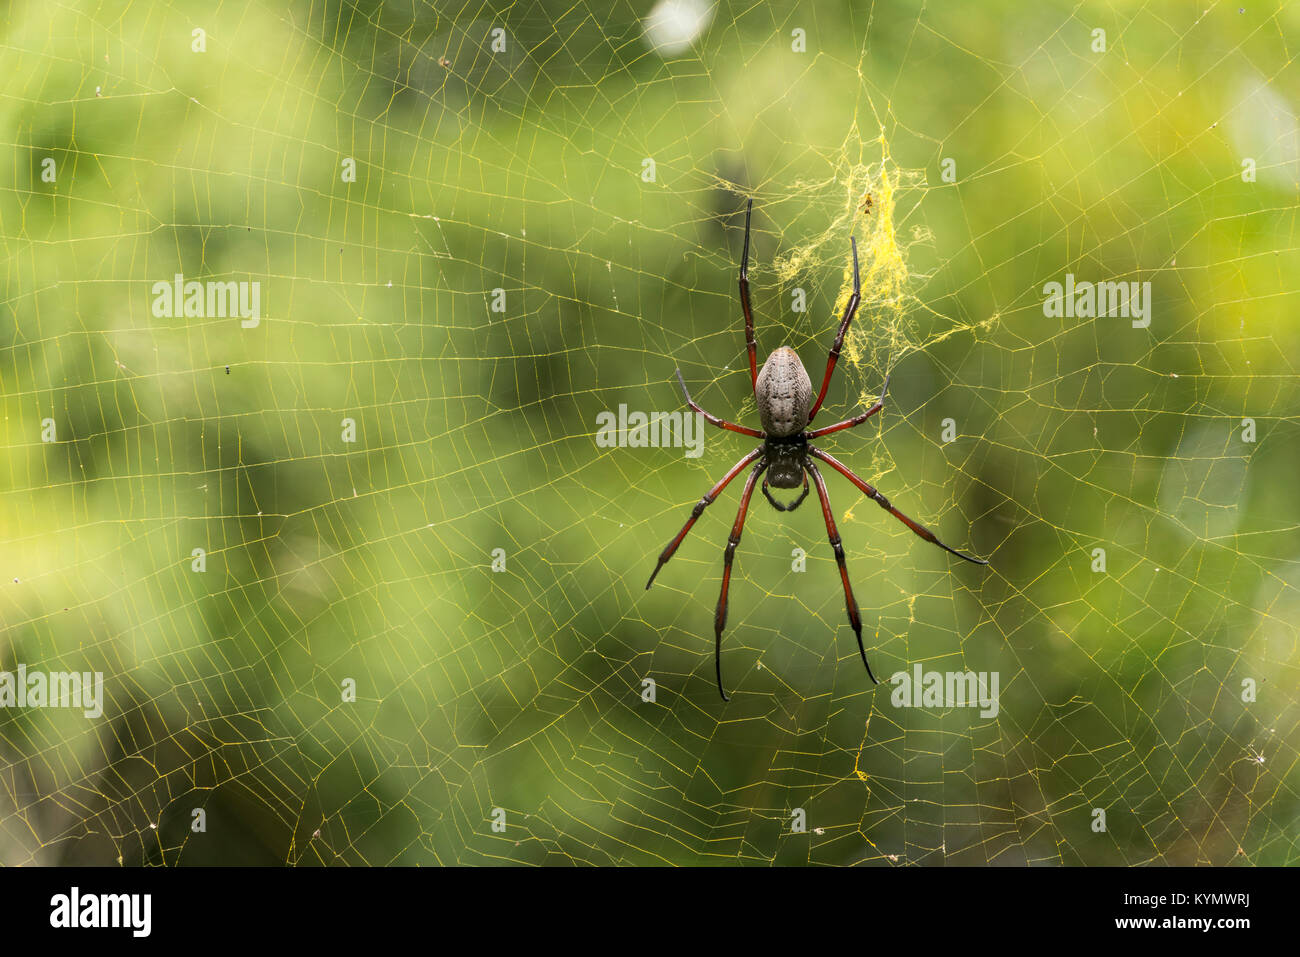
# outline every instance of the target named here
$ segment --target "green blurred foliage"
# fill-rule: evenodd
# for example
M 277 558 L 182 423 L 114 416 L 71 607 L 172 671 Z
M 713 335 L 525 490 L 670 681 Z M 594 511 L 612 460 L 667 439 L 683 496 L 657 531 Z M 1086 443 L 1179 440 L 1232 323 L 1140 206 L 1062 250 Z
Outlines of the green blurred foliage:
M 1297 10 L 1148 4 L 722 4 L 693 48 L 665 58 L 641 37 L 650 4 L 174 3 L 15 4 L 4 13 L 0 233 L 4 246 L 0 668 L 103 670 L 110 700 L 101 722 L 58 710 L 0 712 L 0 863 L 1291 863 L 1296 862 L 1300 512 L 1296 499 L 1297 71 Z M 788 342 L 818 376 L 844 274 L 855 176 L 904 175 L 891 212 L 911 280 L 906 299 L 863 308 L 826 413 L 851 415 L 893 370 L 886 413 L 826 444 L 902 508 L 993 564 L 967 568 L 914 538 L 835 478 L 831 487 L 877 673 L 924 668 L 1000 672 L 1001 714 L 897 709 L 862 673 L 817 507 L 782 517 L 756 502 L 738 557 L 723 661 L 734 700 L 724 708 L 712 688 L 712 611 L 735 486 L 705 516 L 648 593 L 652 561 L 701 493 L 750 445 L 711 432 L 699 460 L 675 450 L 597 447 L 600 411 L 679 409 L 674 367 L 712 413 L 755 424 L 734 287 L 744 195 L 756 197 L 753 280 L 761 351 Z M 262 282 L 263 321 L 154 318 L 149 288 L 174 276 Z M 1065 277 L 1153 282 L 1153 322 L 1045 319 L 1042 288 Z M 775 282 L 775 261 L 805 254 L 790 285 Z M 791 809 L 806 808 L 810 833 L 790 834 Z M 793 283 L 808 289 L 809 312 L 790 311 Z M 642 678 L 658 681 L 657 703 L 641 702 Z

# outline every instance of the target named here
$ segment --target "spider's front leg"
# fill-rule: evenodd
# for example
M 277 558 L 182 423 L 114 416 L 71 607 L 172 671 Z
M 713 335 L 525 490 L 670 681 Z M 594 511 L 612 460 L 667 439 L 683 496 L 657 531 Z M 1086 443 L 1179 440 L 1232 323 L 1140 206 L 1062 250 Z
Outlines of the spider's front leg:
M 718 689 L 724 701 L 730 701 L 723 686 L 720 662 L 721 636 L 727 619 L 729 584 L 734 554 L 741 537 L 749 505 L 757 480 L 767 467 L 767 461 L 759 461 L 750 474 L 745 486 L 736 518 L 724 553 L 724 571 L 718 603 L 715 615 L 715 669 Z
M 872 682 L 878 684 L 868 662 L 862 637 L 862 628 L 859 607 L 853 594 L 847 571 L 845 554 L 832 512 L 824 480 L 813 461 L 805 460 L 805 467 L 812 475 L 819 497 L 830 544 L 836 557 L 845 597 L 847 611 L 851 626 L 855 633 L 864 665 Z
M 860 478 L 836 459 L 816 448 L 809 446 L 808 454 L 825 462 L 840 473 L 870 498 L 904 524 L 918 536 L 958 557 L 975 564 L 988 565 L 988 560 L 977 558 L 949 547 L 936 536 L 929 529 L 910 518 L 893 506 L 888 499 L 872 486 Z
M 762 445 L 733 466 L 723 478 L 704 494 L 694 507 L 688 520 L 679 532 L 668 544 L 659 557 L 658 562 L 647 583 L 646 590 L 650 588 L 659 571 L 673 555 L 690 530 L 703 512 L 739 473 L 762 454 Z

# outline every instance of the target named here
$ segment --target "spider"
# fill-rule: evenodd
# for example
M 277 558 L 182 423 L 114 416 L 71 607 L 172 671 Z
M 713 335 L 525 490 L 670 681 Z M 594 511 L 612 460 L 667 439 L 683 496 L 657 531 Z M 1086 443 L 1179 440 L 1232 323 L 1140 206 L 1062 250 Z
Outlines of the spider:
M 685 525 L 663 550 L 646 586 L 647 590 L 703 512 L 739 474 L 752 464 L 725 550 L 722 582 L 715 617 L 715 666 L 718 690 L 724 702 L 729 700 L 721 678 L 721 638 L 727 617 L 729 584 L 735 550 L 739 544 L 754 487 L 761 476 L 763 494 L 777 511 L 794 511 L 809 495 L 809 475 L 817 489 L 829 542 L 837 560 L 849 621 L 856 635 L 861 657 L 873 683 L 879 684 L 871 670 L 864 647 L 859 610 L 849 580 L 842 541 L 836 526 L 824 481 L 814 459 L 831 467 L 920 537 L 969 562 L 987 566 L 986 561 L 948 547 L 929 530 L 895 508 L 884 495 L 830 455 L 813 446 L 810 440 L 860 425 L 882 410 L 890 376 L 886 376 L 879 400 L 863 414 L 813 431 L 807 428 L 823 404 L 847 332 L 861 299 L 856 241 L 850 236 L 854 285 L 829 354 L 821 389 L 813 402 L 810 377 L 793 349 L 785 345 L 771 353 L 759 371 L 748 281 L 751 200 L 747 203 L 745 234 L 739 278 L 739 296 L 744 319 L 749 369 L 762 431 L 723 420 L 705 411 L 691 398 L 679 367 L 675 372 L 688 406 L 713 426 L 763 440 L 761 445 L 740 460 L 695 504 Z M 783 504 L 774 499 L 768 488 L 793 489 L 802 486 L 802 493 L 791 503 Z

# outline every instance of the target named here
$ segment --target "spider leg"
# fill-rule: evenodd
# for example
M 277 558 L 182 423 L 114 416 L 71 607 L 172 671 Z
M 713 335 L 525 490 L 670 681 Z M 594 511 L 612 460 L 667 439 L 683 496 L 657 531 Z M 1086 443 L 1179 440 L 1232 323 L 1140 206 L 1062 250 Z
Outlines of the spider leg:
M 752 209 L 752 198 L 747 203 L 744 245 L 739 277 L 739 292 L 745 323 L 746 344 L 752 385 L 756 395 L 757 364 L 756 359 L 756 343 L 748 279 L 748 268 L 750 237 L 750 221 Z
M 977 558 L 951 548 L 938 539 L 933 533 L 898 510 L 875 488 L 861 479 L 845 466 L 829 455 L 809 445 L 809 454 L 825 462 L 840 473 L 880 506 L 902 522 L 921 538 L 938 546 L 948 552 L 972 563 L 987 565 L 987 560 Z
M 752 462 L 762 454 L 761 446 L 742 459 L 696 503 L 689 518 L 681 530 L 660 555 L 655 569 L 646 585 L 646 590 L 650 588 L 660 569 L 673 555 L 689 531 L 708 505 L 712 503 L 731 481 Z
M 802 492 L 794 502 L 788 505 L 783 505 L 777 502 L 770 493 L 767 478 L 763 478 L 762 489 L 763 493 L 771 505 L 779 511 L 785 512 L 789 511 L 793 511 L 802 503 L 809 493 L 809 485 L 807 475 L 805 472 L 803 480 Z
M 848 618 L 856 636 L 863 662 L 873 683 L 878 684 L 868 662 L 862 637 L 862 628 L 859 608 L 853 594 L 847 571 L 844 551 L 832 512 L 824 480 L 815 464 L 808 460 L 805 467 L 812 475 L 819 497 L 830 544 L 836 557 L 844 592 Z
M 839 357 L 845 336 L 860 302 L 860 283 L 858 259 L 855 240 L 851 236 L 854 290 L 847 303 L 840 326 L 830 352 L 821 389 L 809 415 L 809 423 L 814 418 L 824 401 L 833 372 Z
M 762 461 L 754 467 L 745 485 L 737 514 L 724 554 L 724 571 L 715 618 L 715 669 L 718 689 L 724 702 L 730 700 L 723 687 L 720 661 L 721 639 L 727 616 L 729 585 L 734 554 L 740 540 L 750 501 L 757 479 L 767 467 L 766 461 Z
M 863 414 L 836 424 L 815 430 L 806 433 L 805 438 L 810 439 L 833 433 L 845 429 L 854 427 L 863 423 L 882 409 L 890 377 L 887 375 L 878 401 Z
M 764 432 L 736 424 L 716 417 L 702 409 L 691 397 L 688 391 L 683 376 L 678 368 L 676 374 L 689 407 L 702 416 L 711 424 L 717 427 L 753 437 L 763 438 Z

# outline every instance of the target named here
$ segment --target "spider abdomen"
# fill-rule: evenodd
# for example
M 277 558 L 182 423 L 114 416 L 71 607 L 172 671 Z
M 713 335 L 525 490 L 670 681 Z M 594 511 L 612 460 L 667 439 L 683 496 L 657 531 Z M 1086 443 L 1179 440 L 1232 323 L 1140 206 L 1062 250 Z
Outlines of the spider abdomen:
M 803 431 L 808 424 L 812 393 L 810 378 L 794 350 L 786 345 L 772 352 L 759 372 L 755 386 L 755 393 L 761 425 L 767 435 L 780 438 L 795 435 Z

